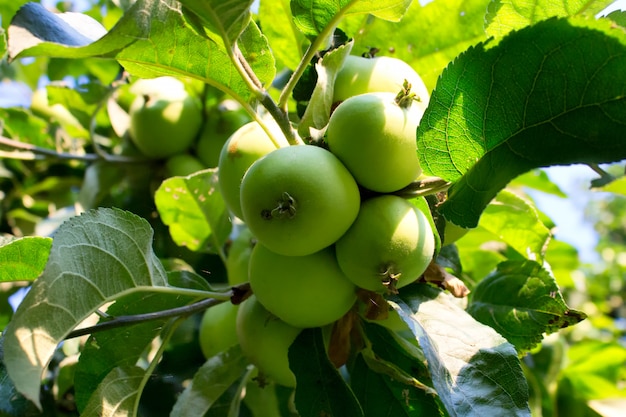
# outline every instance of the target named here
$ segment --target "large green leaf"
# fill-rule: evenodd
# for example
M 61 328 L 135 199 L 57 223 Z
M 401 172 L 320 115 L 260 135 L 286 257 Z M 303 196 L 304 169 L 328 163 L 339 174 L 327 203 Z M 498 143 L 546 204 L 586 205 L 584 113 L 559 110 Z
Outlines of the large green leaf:
M 12 238 L 0 237 L 0 282 L 19 281 L 31 281 L 36 279 L 43 271 L 47 261 L 52 243 L 52 239 L 44 237 L 34 237 Z
M 520 29 L 551 17 L 566 17 L 580 15 L 588 17 L 592 17 L 603 10 L 615 0 L 566 0 L 562 1 L 540 0 L 529 1 L 527 0 L 492 0 L 489 5 L 486 17 L 486 31 L 489 36 L 502 36 L 512 30 Z
M 168 225 L 173 240 L 180 246 L 185 246 L 194 251 L 210 251 L 217 254 L 221 249 L 229 236 L 232 227 L 227 209 L 219 191 L 217 180 L 217 173 L 214 168 L 196 173 L 186 177 L 172 177 L 165 180 L 157 190 L 155 194 L 155 203 L 164 224 Z
M 626 34 L 606 21 L 590 21 L 579 18 L 546 20 L 506 36 L 498 45 L 480 44 L 464 53 L 446 69 L 439 81 L 417 132 L 417 140 L 421 164 L 425 172 L 455 182 L 449 190 L 449 198 L 440 208 L 440 212 L 455 224 L 466 227 L 474 227 L 486 205 L 511 179 L 534 168 L 579 163 L 599 163 L 619 161 L 626 158 L 626 141 L 623 136 L 626 120 Z
M 313 329 L 303 329 L 289 349 L 289 359 L 290 367 L 296 377 L 297 384 L 295 395 L 295 405 L 300 416 L 307 417 L 327 416 L 331 417 L 350 416 L 363 416 L 363 411 L 356 398 L 340 374 L 331 362 L 327 355 L 322 333 L 318 327 Z
M 182 14 L 182 5 L 174 0 L 138 0 L 108 33 L 98 22 L 80 14 L 53 14 L 36 3 L 29 3 L 22 7 L 14 17 L 8 32 L 10 59 L 26 56 L 48 56 L 66 58 L 99 57 L 117 59 L 129 72 L 141 77 L 153 77 L 161 75 L 189 76 L 218 87 L 243 100 L 248 100 L 251 96 L 250 90 L 222 46 L 211 39 L 200 22 L 192 16 L 188 19 Z M 274 60 L 266 40 L 255 23 L 251 22 L 242 32 L 238 44 L 244 57 L 262 83 L 269 84 L 275 75 Z
M 152 250 L 153 231 L 147 221 L 133 214 L 116 209 L 100 209 L 87 212 L 62 224 L 55 234 L 46 269 L 36 281 L 20 305 L 4 334 L 5 357 L 7 369 L 17 389 L 33 402 L 39 405 L 39 392 L 41 377 L 59 343 L 80 323 L 101 306 L 127 293 L 156 286 L 167 286 L 166 274 L 161 263 Z
M 334 0 L 291 0 L 291 9 L 295 23 L 300 30 L 307 36 L 316 36 L 322 33 L 330 23 L 337 23 L 338 18 L 350 14 L 370 14 L 382 19 L 396 22 L 400 20 L 413 0 L 342 0 L 338 1 Z
M 390 303 L 408 325 L 418 341 L 425 355 L 434 386 L 449 415 L 454 416 L 480 415 L 491 416 L 530 416 L 527 385 L 515 348 L 493 329 L 477 321 L 466 312 L 460 308 L 451 295 L 433 288 L 425 284 L 414 284 L 403 289 L 399 295 L 390 297 Z
M 584 313 L 568 308 L 560 292 L 553 276 L 539 264 L 533 261 L 509 261 L 499 264 L 497 270 L 481 281 L 474 289 L 468 311 L 476 320 L 492 327 L 514 345 L 521 354 L 531 349 L 541 341 L 544 333 L 552 333 L 562 328 L 576 324 L 586 317 Z

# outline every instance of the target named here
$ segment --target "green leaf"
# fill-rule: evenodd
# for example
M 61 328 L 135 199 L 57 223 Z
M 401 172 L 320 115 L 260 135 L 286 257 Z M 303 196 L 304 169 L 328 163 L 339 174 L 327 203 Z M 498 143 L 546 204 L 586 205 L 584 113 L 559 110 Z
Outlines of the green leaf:
M 584 313 L 568 308 L 565 303 L 553 276 L 539 264 L 533 261 L 509 261 L 499 264 L 497 270 L 481 281 L 475 288 L 467 311 L 477 320 L 492 327 L 513 344 L 521 355 L 531 349 L 541 341 L 544 333 L 552 333 L 560 329 L 578 323 L 586 317 Z
M 299 65 L 305 48 L 307 43 L 305 38 L 302 34 L 295 26 L 291 12 L 289 0 L 275 0 L 271 1 L 262 1 L 259 10 L 259 18 L 263 29 L 263 33 L 267 38 L 276 59 L 280 65 L 293 70 Z
M 417 347 L 406 349 L 406 342 L 402 345 L 398 343 L 398 339 L 403 338 L 396 332 L 391 332 L 387 329 L 379 325 L 365 323 L 365 330 L 368 338 L 372 345 L 373 352 L 362 350 L 350 372 L 351 386 L 362 405 L 366 416 L 438 416 L 443 414 L 439 407 L 434 390 L 430 386 L 432 382 L 421 352 L 416 353 Z M 386 372 L 380 372 L 383 366 L 390 367 Z M 380 366 L 376 366 L 376 362 L 381 362 Z M 399 368 L 400 372 L 393 368 Z M 375 357 L 371 357 L 374 352 Z
M 253 2 L 252 0 L 180 0 L 181 3 L 195 14 L 202 20 L 204 29 L 211 40 L 229 49 L 249 24 L 251 16 L 250 8 Z
M 552 234 L 539 218 L 537 211 L 528 200 L 508 190 L 502 190 L 486 208 L 479 221 L 479 226 L 493 234 L 513 248 L 521 255 L 538 261 L 542 260 L 548 243 Z
M 0 237 L 0 282 L 21 281 L 31 281 L 36 279 L 44 270 L 49 255 L 52 242 L 52 238 L 31 236 L 32 237 L 14 238 Z
M 527 385 L 514 347 L 490 327 L 480 323 L 459 307 L 451 295 L 435 289 L 425 284 L 414 284 L 401 290 L 399 295 L 390 297 L 390 303 L 408 325 L 418 341 L 425 355 L 434 386 L 448 413 L 453 416 L 476 415 L 485 415 L 530 416 Z
M 626 196 L 626 176 L 614 180 L 603 186 L 598 188 L 599 191 L 603 191 L 610 192 L 621 195 Z
M 17 391 L 6 370 L 3 351 L 3 340 L 0 336 L 0 413 L 3 417 L 32 416 L 38 415 L 39 413 L 33 403 L 29 401 Z
M 360 405 L 353 393 L 335 367 L 330 361 L 327 355 L 322 333 L 318 327 L 313 329 L 303 329 L 289 349 L 289 359 L 290 367 L 296 377 L 297 382 L 295 396 L 295 404 L 300 416 L 305 417 L 315 417 L 322 416 L 335 417 L 352 416 L 356 417 L 364 415 Z
M 115 209 L 101 209 L 87 212 L 62 224 L 55 234 L 47 265 L 42 275 L 37 279 L 17 310 L 5 333 L 5 354 L 7 369 L 17 389 L 39 406 L 39 388 L 42 375 L 59 343 L 80 323 L 102 305 L 126 293 L 149 287 L 167 285 L 166 274 L 159 260 L 152 250 L 153 231 L 147 221 L 131 213 Z
M 145 322 L 129 325 L 95 333 L 91 335 L 81 351 L 75 373 L 75 396 L 78 409 L 83 410 L 97 388 L 106 376 L 117 367 L 130 367 L 137 363 L 140 358 L 150 346 L 151 342 L 161 333 L 166 324 L 172 318 L 166 317 Z M 196 297 L 174 294 L 145 291 L 132 293 L 119 299 L 107 309 L 106 314 L 113 318 L 161 311 L 186 305 L 196 300 Z M 168 275 L 181 275 L 177 272 Z M 124 345 L 124 349 L 119 348 Z
M 132 5 L 118 22 L 108 33 L 103 28 L 95 29 L 99 24 L 77 13 L 59 15 L 49 12 L 37 3 L 28 3 L 15 14 L 8 32 L 9 44 L 9 56 L 11 60 L 25 56 L 47 56 L 63 58 L 73 58 L 98 57 L 116 59 L 131 73 L 140 77 L 150 78 L 162 75 L 189 76 L 222 89 L 241 101 L 247 101 L 252 97 L 251 92 L 226 52 L 210 38 L 199 22 L 188 19 L 183 16 L 181 4 L 174 0 L 139 0 Z M 251 22 L 242 33 L 238 43 L 244 57 L 262 83 L 269 84 L 275 76 L 274 60 L 266 40 L 255 23 Z M 89 37 L 80 33 L 88 33 Z
M 53 138 L 48 129 L 48 122 L 34 115 L 28 110 L 20 108 L 7 108 L 5 109 L 0 109 L 0 118 L 3 122 L 3 136 L 22 142 L 49 149 L 55 149 L 55 144 Z M 19 151 L 1 151 L 0 156 L 5 157 L 15 156 Z M 29 157 L 34 159 L 34 154 L 30 153 Z M 24 150 L 20 154 L 25 155 Z
M 567 194 L 562 191 L 558 185 L 551 181 L 547 173 L 544 170 L 539 169 L 533 170 L 519 176 L 512 181 L 510 185 L 515 188 L 520 187 L 525 187 L 562 198 L 566 198 Z
M 524 0 L 493 0 L 489 4 L 485 18 L 486 22 L 486 33 L 490 36 L 499 37 L 503 36 L 512 30 L 517 30 L 536 23 L 551 17 L 568 17 L 578 15 L 592 18 L 611 4 L 615 0 L 569 0 L 558 2 L 547 0 L 536 0 L 532 1 Z
M 242 354 L 238 344 L 226 351 L 220 353 L 210 358 L 205 364 L 200 367 L 190 383 L 179 397 L 170 415 L 172 417 L 202 416 L 210 409 L 227 389 L 240 378 L 245 371 L 248 363 Z
M 309 102 L 298 126 L 298 131 L 301 136 L 306 138 L 320 136 L 316 131 L 321 131 L 327 126 L 331 112 L 333 101 L 334 84 L 337 74 L 341 68 L 346 58 L 350 53 L 352 46 L 352 41 L 325 54 L 324 57 L 315 64 L 315 69 L 317 76 L 317 81 Z
M 186 177 L 172 177 L 165 180 L 157 190 L 155 194 L 155 203 L 163 223 L 169 226 L 172 238 L 180 246 L 185 246 L 194 251 L 210 251 L 216 253 L 220 251 L 229 236 L 232 227 L 227 209 L 218 188 L 216 168 L 195 173 Z
M 421 76 L 429 90 L 433 89 L 444 68 L 456 57 L 470 46 L 486 39 L 484 28 L 484 19 L 486 7 L 486 0 L 442 0 L 428 2 L 422 7 L 419 1 L 413 1 L 407 12 L 399 22 L 390 22 L 379 19 L 369 19 L 351 17 L 340 24 L 341 28 L 354 38 L 356 55 L 366 52 L 372 47 L 380 49 L 379 55 L 388 55 L 396 57 L 410 64 Z
M 433 417 L 443 415 L 436 407 L 432 408 L 432 396 L 428 401 L 424 401 L 423 392 L 415 388 L 406 386 L 394 380 L 390 377 L 374 371 L 369 367 L 363 358 L 362 354 L 357 354 L 350 372 L 351 380 L 351 386 L 363 407 L 365 417 L 398 417 L 405 416 L 409 417 L 429 416 Z
M 467 51 L 447 68 L 440 79 L 417 131 L 417 140 L 421 165 L 425 173 L 455 182 L 449 190 L 448 199 L 440 208 L 440 212 L 455 224 L 465 227 L 474 227 L 486 205 L 511 179 L 534 168 L 579 163 L 600 163 L 620 161 L 626 157 L 626 141 L 623 136 L 626 119 L 626 34 L 605 21 L 590 21 L 572 18 L 547 20 L 508 35 L 498 45 L 481 44 Z M 525 65 L 518 65 L 521 55 Z
M 135 404 L 140 393 L 140 389 L 144 378 L 145 370 L 136 366 L 130 366 L 128 367 L 119 367 L 110 372 L 104 379 L 81 414 L 82 417 L 102 417 L 135 416 Z
M 342 0 L 338 1 L 332 0 L 291 0 L 291 9 L 296 26 L 307 36 L 316 36 L 323 32 L 328 25 L 338 20 L 342 16 L 353 14 L 370 14 L 382 19 L 396 22 L 400 20 L 413 0 Z

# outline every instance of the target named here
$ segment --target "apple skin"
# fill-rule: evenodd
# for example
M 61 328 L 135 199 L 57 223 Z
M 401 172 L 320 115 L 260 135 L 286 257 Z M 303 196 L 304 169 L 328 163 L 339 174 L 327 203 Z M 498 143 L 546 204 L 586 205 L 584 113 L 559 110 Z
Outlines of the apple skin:
M 203 354 L 207 359 L 239 343 L 236 330 L 236 319 L 239 306 L 228 302 L 223 302 L 207 309 L 204 313 L 200 324 L 199 335 L 199 342 Z
M 371 58 L 349 55 L 337 75 L 334 85 L 333 102 L 335 103 L 343 101 L 350 97 L 371 92 L 387 92 L 396 94 L 401 91 L 405 80 L 411 84 L 411 92 L 415 93 L 418 100 L 415 105 L 425 110 L 429 101 L 429 92 L 419 74 L 407 63 L 397 58 L 382 56 Z
M 323 148 L 311 145 L 297 145 L 277 149 L 255 162 L 246 173 L 241 183 L 241 205 L 243 213 L 243 219 L 258 241 L 274 252 L 288 256 L 302 256 L 311 254 L 331 245 L 348 229 L 358 214 L 360 202 L 360 194 L 357 183 L 343 164 L 331 153 Z
M 422 172 L 417 153 L 416 138 L 416 131 L 424 111 L 419 107 L 412 104 L 407 108 L 401 106 L 396 103 L 396 95 L 392 93 L 367 93 L 348 98 L 337 107 L 330 117 L 326 133 L 326 138 L 330 151 L 343 162 L 361 186 L 370 190 L 383 193 L 390 193 L 401 189 L 413 182 Z
M 243 219 L 240 197 L 240 189 L 243 177 L 252 164 L 263 156 L 277 149 L 277 148 L 268 135 L 262 128 L 258 122 L 254 121 L 242 126 L 233 133 L 224 144 L 221 150 L 218 165 L 218 184 L 227 208 L 239 219 Z M 276 124 L 268 123 L 271 130 L 281 146 L 288 146 L 286 139 Z
M 335 244 L 337 259 L 342 271 L 358 287 L 371 291 L 382 293 L 392 292 L 415 281 L 423 274 L 433 258 L 435 249 L 435 240 L 432 229 L 426 215 L 404 198 L 393 195 L 381 195 L 367 200 L 362 203 L 359 215 L 353 225 Z M 388 284 L 392 273 L 396 277 Z
M 198 158 L 186 153 L 180 153 L 182 154 L 177 154 L 170 157 L 166 160 L 165 165 L 167 172 L 170 176 L 187 176 L 206 168 Z
M 186 151 L 193 143 L 199 131 L 203 121 L 201 108 L 197 99 L 188 93 L 181 82 L 179 86 L 167 77 L 161 77 L 169 79 L 162 82 L 169 87 L 150 91 L 150 87 L 159 85 L 155 83 L 143 83 L 142 87 L 137 87 L 134 91 L 142 91 L 133 101 L 129 109 L 130 122 L 129 131 L 131 140 L 143 155 L 155 159 L 162 159 Z
M 218 166 L 220 154 L 226 140 L 238 129 L 245 124 L 251 121 L 250 115 L 237 103 L 232 100 L 226 100 L 207 115 L 207 119 L 202 127 L 201 132 L 196 144 L 196 153 L 199 158 L 207 168 L 213 168 Z
M 249 361 L 257 367 L 261 373 L 283 386 L 295 387 L 296 383 L 295 376 L 289 367 L 288 352 L 289 348 L 299 334 L 302 329 L 289 325 L 272 314 L 257 300 L 256 296 L 252 295 L 241 304 L 237 316 L 236 326 L 238 339 L 243 353 Z
M 344 316 L 353 306 L 357 298 L 355 285 L 345 276 L 338 265 L 333 247 L 328 247 L 311 255 L 301 256 L 287 256 L 276 254 L 259 243 L 253 249 L 250 259 L 249 269 L 250 285 L 257 298 L 268 310 L 287 323 L 295 327 L 308 328 L 329 325 Z
M 225 265 L 227 272 L 227 276 L 229 285 L 234 286 L 249 281 L 249 262 L 252 251 L 256 243 L 256 239 L 252 233 L 246 225 L 242 224 L 237 236 L 233 239 L 227 254 Z

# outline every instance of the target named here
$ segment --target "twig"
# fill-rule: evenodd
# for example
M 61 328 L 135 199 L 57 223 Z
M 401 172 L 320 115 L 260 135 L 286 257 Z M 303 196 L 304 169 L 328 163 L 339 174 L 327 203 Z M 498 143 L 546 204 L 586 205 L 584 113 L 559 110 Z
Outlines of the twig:
M 156 312 L 133 315 L 121 316 L 112 317 L 110 320 L 101 322 L 95 325 L 80 329 L 77 329 L 69 333 L 66 339 L 74 338 L 102 331 L 133 324 L 159 319 L 181 316 L 189 316 L 226 301 L 225 299 L 207 298 L 192 304 Z M 230 295 L 231 302 L 239 303 L 246 299 L 250 292 L 250 287 L 248 283 L 244 283 L 231 288 Z

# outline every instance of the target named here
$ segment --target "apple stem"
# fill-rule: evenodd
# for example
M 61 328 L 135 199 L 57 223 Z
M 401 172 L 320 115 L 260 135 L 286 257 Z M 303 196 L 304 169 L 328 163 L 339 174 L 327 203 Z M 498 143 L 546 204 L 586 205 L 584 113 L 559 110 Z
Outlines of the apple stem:
M 420 101 L 420 98 L 416 94 L 411 92 L 411 84 L 405 78 L 402 89 L 396 96 L 395 99 L 396 104 L 402 108 L 408 109 L 414 101 Z
M 394 265 L 389 264 L 382 267 L 380 275 L 382 276 L 382 284 L 386 287 L 388 292 L 392 294 L 397 294 L 398 292 L 396 285 L 401 275 L 401 273 L 394 272 Z
M 283 192 L 279 201 L 278 202 L 276 207 L 271 210 L 265 209 L 261 212 L 262 217 L 268 220 L 277 219 L 285 219 L 283 218 L 292 219 L 295 217 L 297 210 L 296 208 L 297 206 L 296 200 L 287 192 Z

